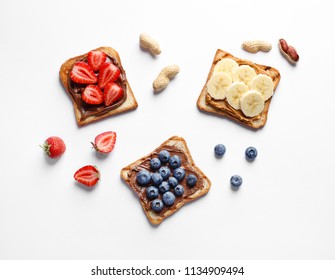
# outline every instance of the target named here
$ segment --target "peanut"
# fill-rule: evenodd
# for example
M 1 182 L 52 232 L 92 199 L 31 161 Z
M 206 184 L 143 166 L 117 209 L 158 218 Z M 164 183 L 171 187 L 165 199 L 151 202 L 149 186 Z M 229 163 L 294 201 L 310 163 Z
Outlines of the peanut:
M 155 92 L 161 91 L 162 90 L 166 88 L 171 78 L 175 77 L 179 72 L 179 70 L 180 70 L 178 65 L 170 65 L 172 66 L 168 66 L 162 69 L 157 77 L 154 81 L 153 84 L 153 88 Z
M 272 48 L 272 45 L 269 43 L 265 41 L 257 40 L 249 40 L 251 41 L 246 41 L 242 44 L 242 48 L 247 51 L 251 53 L 256 53 L 259 51 L 269 52 Z
M 287 44 L 286 40 L 282 39 L 280 39 L 278 44 L 279 48 L 279 49 L 282 54 L 290 63 L 295 64 L 299 61 L 299 56 L 295 48 Z
M 140 36 L 140 45 L 143 49 L 147 49 L 148 50 L 154 55 L 159 55 L 161 52 L 161 50 L 158 42 L 152 38 L 147 34 L 146 33 L 142 33 Z

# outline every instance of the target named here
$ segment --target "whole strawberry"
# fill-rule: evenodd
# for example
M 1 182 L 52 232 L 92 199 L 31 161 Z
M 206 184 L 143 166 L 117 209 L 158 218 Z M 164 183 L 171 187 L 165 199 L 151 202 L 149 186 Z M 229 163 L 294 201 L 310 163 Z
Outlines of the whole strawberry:
M 56 136 L 53 136 L 46 139 L 43 145 L 40 145 L 40 146 L 49 157 L 54 159 L 59 157 L 64 154 L 65 150 L 66 150 L 66 146 L 64 142 L 61 138 Z

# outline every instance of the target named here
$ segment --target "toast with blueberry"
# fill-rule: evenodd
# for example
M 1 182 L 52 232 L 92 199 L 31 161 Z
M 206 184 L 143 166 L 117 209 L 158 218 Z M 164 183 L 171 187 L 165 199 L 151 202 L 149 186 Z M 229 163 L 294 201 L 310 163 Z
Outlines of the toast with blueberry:
M 136 109 L 138 105 L 128 81 L 118 53 L 115 49 L 108 47 L 101 47 L 86 53 L 66 60 L 62 65 L 59 72 L 60 79 L 67 93 L 71 99 L 73 104 L 77 125 L 82 126 L 101 119 L 131 110 Z
M 184 205 L 206 194 L 209 190 L 211 186 L 211 182 L 203 172 L 196 166 L 184 139 L 177 136 L 173 136 L 164 142 L 149 154 L 139 159 L 125 167 L 121 170 L 121 177 L 128 186 L 135 192 L 139 199 L 144 212 L 151 223 L 155 225 L 159 224 L 174 213 Z
M 226 117 L 238 123 L 253 129 L 257 129 L 263 127 L 266 123 L 270 104 L 274 93 L 280 81 L 280 74 L 278 70 L 270 66 L 261 65 L 245 59 L 238 58 L 229 53 L 222 50 L 218 49 L 213 60 L 206 82 L 202 89 L 197 101 L 197 107 L 202 111 L 216 115 Z

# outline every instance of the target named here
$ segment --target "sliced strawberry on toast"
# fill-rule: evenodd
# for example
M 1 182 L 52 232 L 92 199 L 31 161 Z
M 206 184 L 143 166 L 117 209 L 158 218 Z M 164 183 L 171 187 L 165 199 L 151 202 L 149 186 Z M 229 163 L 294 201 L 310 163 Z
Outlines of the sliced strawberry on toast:
M 104 104 L 107 106 L 109 106 L 115 103 L 123 97 L 123 90 L 118 84 L 114 83 L 109 83 L 105 86 L 104 91 Z
M 99 78 L 98 85 L 102 88 L 104 88 L 108 83 L 117 81 L 121 73 L 119 68 L 113 64 L 111 63 L 105 63 L 100 67 L 99 72 Z
M 95 137 L 94 143 L 92 143 L 93 146 L 98 152 L 106 154 L 111 153 L 114 148 L 117 136 L 115 132 L 111 131 L 107 131 L 100 134 Z
M 87 63 L 80 61 L 79 61 L 75 63 L 70 73 L 70 76 L 71 80 L 77 83 L 82 84 L 93 84 L 97 83 L 98 79 L 93 70 Z
M 100 173 L 98 169 L 94 166 L 92 165 L 88 165 L 86 166 L 85 166 L 76 171 L 74 175 L 75 180 L 89 187 L 92 187 L 99 181 L 100 177 Z
M 89 104 L 98 105 L 98 104 L 102 104 L 104 101 L 103 93 L 102 92 L 100 88 L 96 85 L 88 85 L 86 87 L 82 93 L 82 100 Z
M 98 69 L 105 63 L 107 55 L 103 52 L 98 50 L 93 50 L 88 53 L 87 59 L 88 63 L 94 71 L 100 70 Z

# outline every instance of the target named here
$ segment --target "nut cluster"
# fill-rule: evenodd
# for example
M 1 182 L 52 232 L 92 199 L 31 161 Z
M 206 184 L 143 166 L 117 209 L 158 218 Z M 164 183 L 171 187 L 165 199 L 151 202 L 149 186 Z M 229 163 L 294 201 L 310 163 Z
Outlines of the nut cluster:
M 154 80 L 153 85 L 154 92 L 158 92 L 161 91 L 166 88 L 171 78 L 175 77 L 179 72 L 179 70 L 180 70 L 178 65 L 171 65 L 163 68 L 160 72 L 156 79 Z M 146 33 L 142 33 L 141 35 L 140 33 L 140 45 L 143 49 L 148 50 L 149 50 L 152 55 L 159 55 L 161 52 L 161 50 L 158 42 L 147 34 Z

